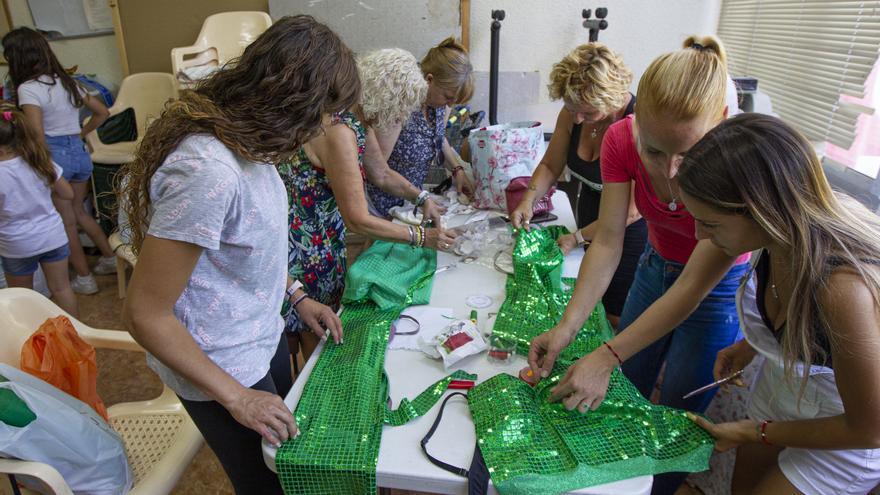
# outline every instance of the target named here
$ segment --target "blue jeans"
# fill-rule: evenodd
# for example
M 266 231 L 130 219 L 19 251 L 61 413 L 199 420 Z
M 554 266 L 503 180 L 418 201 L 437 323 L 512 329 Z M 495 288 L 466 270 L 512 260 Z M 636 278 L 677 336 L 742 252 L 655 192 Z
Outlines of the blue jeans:
M 660 392 L 660 404 L 668 406 L 698 412 L 705 411 L 717 389 L 683 400 L 682 396 L 690 391 L 713 381 L 713 368 L 717 353 L 740 338 L 740 331 L 735 302 L 735 295 L 741 279 L 747 273 L 748 262 L 733 267 L 686 320 L 671 332 L 627 360 L 623 366 L 624 373 L 646 398 L 650 397 L 662 365 L 667 362 Z M 620 327 L 623 331 L 668 290 L 681 274 L 684 265 L 665 260 L 648 244 L 640 259 L 620 320 Z
M 63 177 L 69 182 L 84 182 L 89 180 L 93 170 L 93 165 L 89 154 L 82 140 L 78 134 L 73 135 L 57 136 L 45 136 L 52 160 L 58 164 L 63 170 Z

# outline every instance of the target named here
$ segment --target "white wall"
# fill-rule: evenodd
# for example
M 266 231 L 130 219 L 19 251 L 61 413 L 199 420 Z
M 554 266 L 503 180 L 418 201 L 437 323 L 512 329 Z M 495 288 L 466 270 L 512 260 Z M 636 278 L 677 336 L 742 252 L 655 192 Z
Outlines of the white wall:
M 491 9 L 503 9 L 507 13 L 500 32 L 500 70 L 522 72 L 539 71 L 540 79 L 538 102 L 549 102 L 546 88 L 551 67 L 574 47 L 588 41 L 588 32 L 582 25 L 582 8 L 608 7 L 608 28 L 600 32 L 599 40 L 621 54 L 634 75 L 632 91 L 636 89 L 638 79 L 653 58 L 665 52 L 677 49 L 689 34 L 712 34 L 716 33 L 721 0 L 628 0 L 621 2 L 589 2 L 566 0 L 472 0 L 470 39 L 471 59 L 476 71 L 489 71 Z M 499 116 L 503 112 L 499 101 Z M 528 101 L 532 95 L 524 95 Z
M 122 78 L 122 71 L 119 55 L 113 34 L 93 37 L 54 41 L 50 42 L 54 52 L 64 67 L 79 66 L 79 73 L 93 73 L 98 74 L 117 87 Z M 13 27 L 25 26 L 34 27 L 33 21 L 26 0 L 7 0 L 11 15 L 11 20 Z M 7 71 L 5 66 L 0 71 L 0 77 L 5 77 Z
M 539 72 L 540 80 L 537 91 L 534 84 L 529 84 L 527 91 L 539 93 L 523 95 L 522 102 L 548 102 L 546 85 L 550 67 L 572 48 L 587 41 L 587 30 L 582 27 L 581 10 L 586 7 L 607 6 L 609 10 L 609 28 L 600 32 L 599 39 L 620 53 L 634 74 L 633 91 L 642 72 L 653 58 L 664 52 L 676 49 L 687 35 L 715 33 L 721 0 L 631 0 L 593 4 L 568 0 L 471 0 L 471 56 L 476 71 L 489 71 L 490 26 L 492 9 L 504 9 L 507 15 L 501 30 L 500 70 L 512 72 Z M 116 85 L 123 79 L 114 35 L 51 42 L 53 49 L 64 66 L 79 65 L 80 72 L 100 74 Z M 34 26 L 25 0 L 8 0 L 14 26 Z M 0 76 L 5 75 L 5 69 L 0 69 Z M 501 105 L 510 104 L 502 99 Z M 509 80 L 502 78 L 503 85 Z

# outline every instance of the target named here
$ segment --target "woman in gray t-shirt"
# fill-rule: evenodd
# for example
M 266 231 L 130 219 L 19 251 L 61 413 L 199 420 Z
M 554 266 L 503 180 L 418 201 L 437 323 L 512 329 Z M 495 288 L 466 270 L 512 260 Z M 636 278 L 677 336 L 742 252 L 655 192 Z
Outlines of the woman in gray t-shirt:
M 283 17 L 246 48 L 241 58 L 169 104 L 160 118 L 150 126 L 134 162 L 128 166 L 123 205 L 130 220 L 133 243 L 140 256 L 132 278 L 124 315 L 133 336 L 148 352 L 148 363 L 177 395 L 227 472 L 237 493 L 282 493 L 278 480 L 262 461 L 260 436 L 276 446 L 298 433 L 294 419 L 281 398 L 291 387 L 290 364 L 280 311 L 284 298 L 299 299 L 304 293 L 287 278 L 287 195 L 275 166 L 319 132 L 322 117 L 355 105 L 361 87 L 352 53 L 330 29 L 307 16 Z M 341 324 L 333 310 L 315 301 L 303 298 L 296 308 L 317 332 L 329 327 L 338 343 L 341 339 Z

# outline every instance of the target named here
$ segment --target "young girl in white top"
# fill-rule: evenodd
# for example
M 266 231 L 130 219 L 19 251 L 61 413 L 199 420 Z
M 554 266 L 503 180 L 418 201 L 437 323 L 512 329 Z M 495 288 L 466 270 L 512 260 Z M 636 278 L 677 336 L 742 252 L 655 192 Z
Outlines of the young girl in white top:
M 1 104 L 0 109 L 0 258 L 9 287 L 33 288 L 33 277 L 38 265 L 42 267 L 53 299 L 59 306 L 73 316 L 77 316 L 77 302 L 68 280 L 68 244 L 62 220 L 52 203 L 52 193 L 69 201 L 73 196 L 72 188 L 62 176 L 62 169 L 52 161 L 41 139 L 27 123 L 23 114 L 10 104 Z
M 686 155 L 677 175 L 683 201 L 695 219 L 697 239 L 707 239 L 730 256 L 755 251 L 751 270 L 739 289 L 736 300 L 744 339 L 720 351 L 713 369 L 716 380 L 746 367 L 758 354 L 764 357 L 760 374 L 752 389 L 747 420 L 716 424 L 694 415 L 690 417 L 716 437 L 716 450 L 738 449 L 731 492 L 755 494 L 865 494 L 880 483 L 880 258 L 880 219 L 850 198 L 833 193 L 811 144 L 778 118 L 756 114 L 744 114 L 725 121 L 702 138 Z
M 78 237 L 77 227 L 82 228 L 103 254 L 93 271 L 98 274 L 115 273 L 115 258 L 106 236 L 94 218 L 85 211 L 83 205 L 88 192 L 88 182 L 92 172 L 92 162 L 81 138 L 100 126 L 110 114 L 101 101 L 85 92 L 62 67 L 45 38 L 35 30 L 22 26 L 9 32 L 2 40 L 4 55 L 9 64 L 9 75 L 17 94 L 17 101 L 28 121 L 45 139 L 52 159 L 62 167 L 64 177 L 72 186 L 75 195 L 70 199 L 55 198 L 55 204 L 63 219 L 70 246 L 71 264 L 78 275 L 71 285 L 76 293 L 91 294 L 98 291 Z M 79 109 L 83 105 L 94 114 L 85 127 L 80 128 Z

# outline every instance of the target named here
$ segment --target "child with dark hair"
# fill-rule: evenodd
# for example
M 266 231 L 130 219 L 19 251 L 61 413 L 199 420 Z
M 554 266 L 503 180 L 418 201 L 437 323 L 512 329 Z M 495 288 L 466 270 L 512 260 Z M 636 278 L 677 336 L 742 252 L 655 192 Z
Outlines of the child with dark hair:
M 71 284 L 75 292 L 82 294 L 95 294 L 98 289 L 78 237 L 78 227 L 82 228 L 100 250 L 102 255 L 93 271 L 98 274 L 115 273 L 115 257 L 105 234 L 92 216 L 85 211 L 83 205 L 88 193 L 88 183 L 94 167 L 82 140 L 83 136 L 96 129 L 110 114 L 100 99 L 91 96 L 73 79 L 61 65 L 44 36 L 31 28 L 21 27 L 11 31 L 2 38 L 3 54 L 9 65 L 9 75 L 16 92 L 17 100 L 29 124 L 33 126 L 38 136 L 43 135 L 53 160 L 61 166 L 63 176 L 73 187 L 73 197 L 68 199 L 55 198 L 55 204 L 63 219 L 70 247 L 71 263 L 77 276 Z M 94 116 L 82 129 L 79 120 L 79 108 L 86 106 Z

